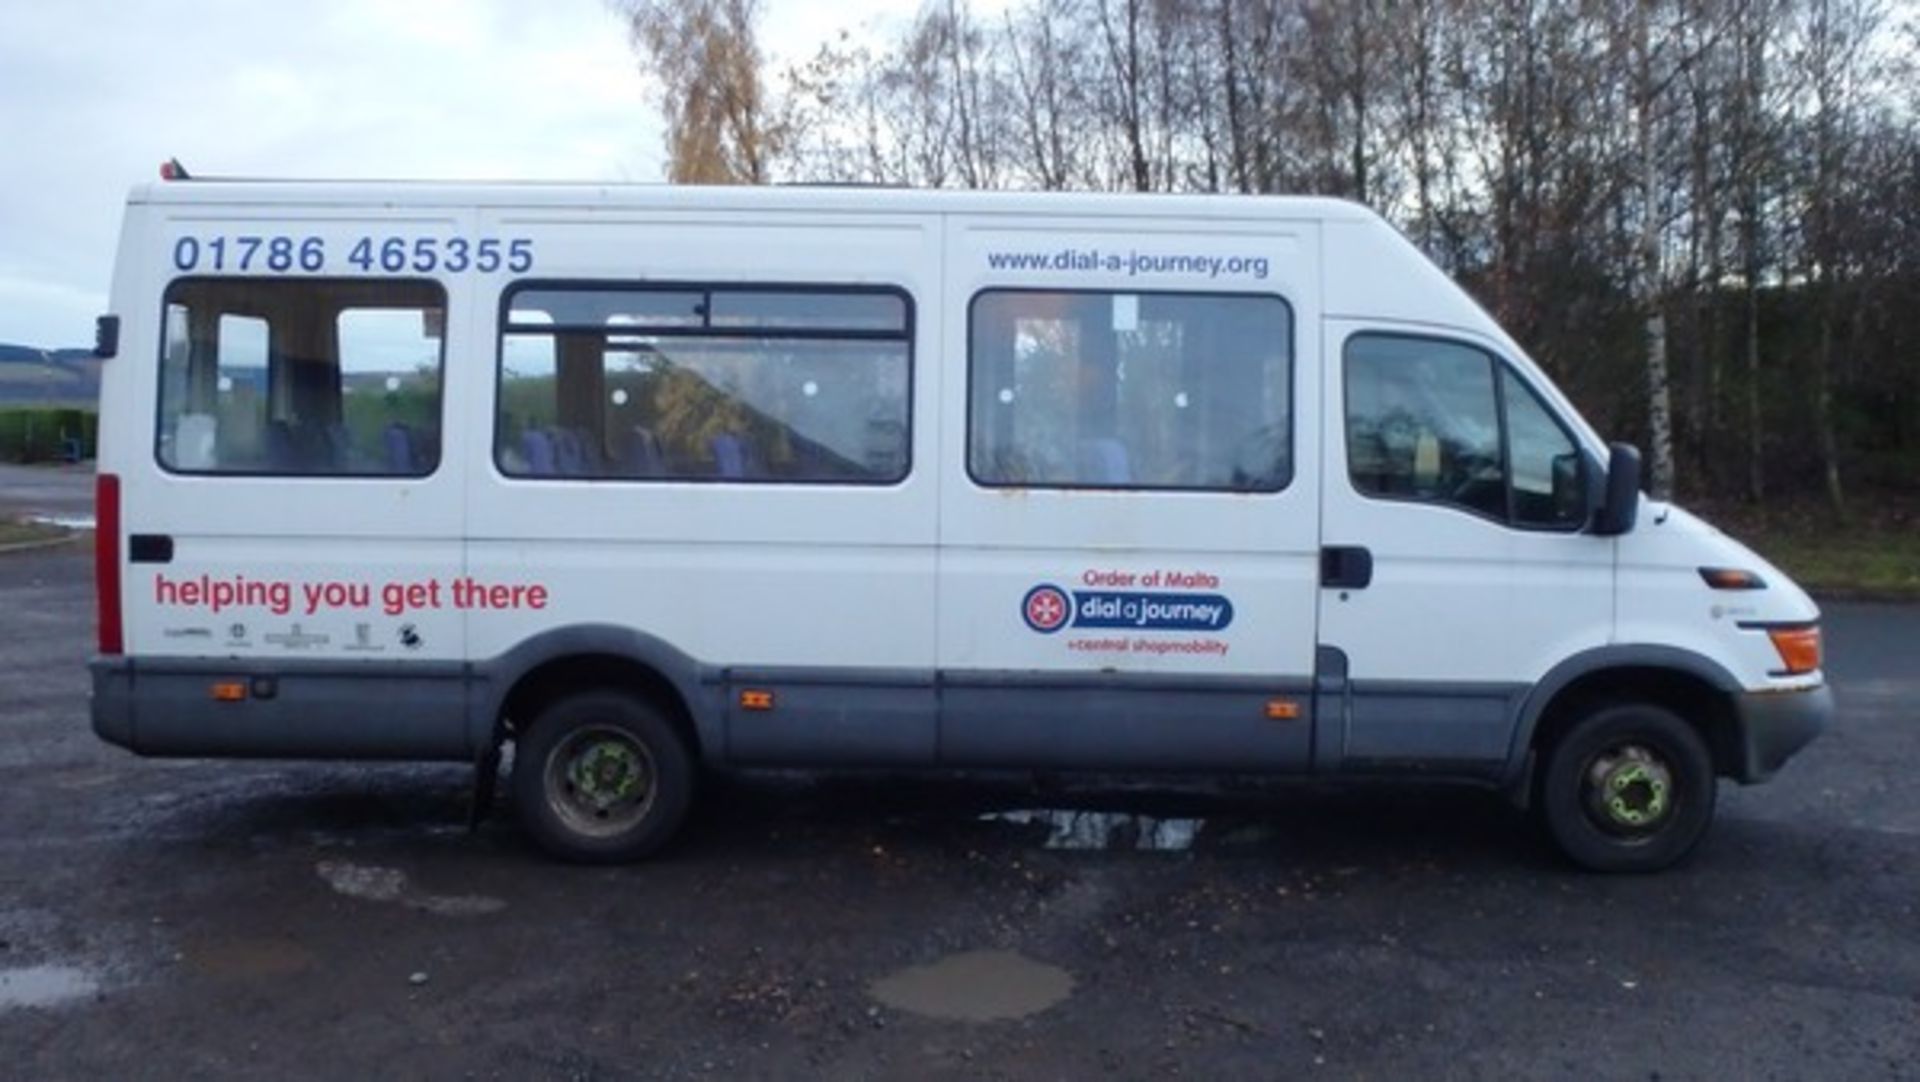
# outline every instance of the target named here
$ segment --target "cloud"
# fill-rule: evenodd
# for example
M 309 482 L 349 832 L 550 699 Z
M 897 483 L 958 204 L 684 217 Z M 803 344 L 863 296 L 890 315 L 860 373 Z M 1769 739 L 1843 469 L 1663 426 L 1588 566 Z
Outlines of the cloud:
M 0 144 L 9 154 L 0 176 L 0 340 L 52 347 L 88 343 L 93 315 L 103 311 L 126 188 L 153 179 L 158 163 L 173 155 L 203 174 L 271 177 L 652 180 L 661 176 L 661 134 L 619 18 L 599 0 L 408 0 L 352 0 L 305 4 L 215 0 L 0 4 Z

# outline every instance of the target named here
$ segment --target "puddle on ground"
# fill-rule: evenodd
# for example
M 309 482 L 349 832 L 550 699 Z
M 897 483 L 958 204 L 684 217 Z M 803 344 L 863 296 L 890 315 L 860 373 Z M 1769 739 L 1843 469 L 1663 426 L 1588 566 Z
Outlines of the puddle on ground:
M 184 952 L 195 969 L 211 976 L 231 978 L 248 978 L 285 976 L 303 972 L 311 968 L 314 962 L 313 955 L 297 943 L 286 939 L 269 938 L 265 939 L 242 939 L 192 945 Z
M 991 812 L 980 816 L 983 821 L 1024 825 L 1037 823 L 1045 825 L 1049 831 L 1044 848 L 1054 850 L 1111 850 L 1184 851 L 1190 849 L 1206 820 L 1194 818 L 1159 818 L 1136 814 L 1049 809 Z
M 494 913 L 506 908 L 502 899 L 476 895 L 437 895 L 419 890 L 411 885 L 405 873 L 399 869 L 362 865 L 339 861 L 322 861 L 315 867 L 318 875 L 340 894 L 369 901 L 391 903 L 444 916 L 470 916 Z
M 1067 999 L 1074 987 L 1073 977 L 1064 969 L 1038 962 L 1011 951 L 970 951 L 949 956 L 929 965 L 910 967 L 871 983 L 869 993 L 888 1007 L 933 1018 L 978 1022 L 1019 1019 L 1042 1012 Z
M 0 968 L 0 1011 L 23 1008 L 54 1007 L 94 995 L 99 989 L 99 983 L 93 975 L 79 968 L 56 965 L 39 965 L 27 967 Z
M 53 526 L 61 529 L 78 530 L 91 530 L 96 528 L 96 518 L 91 515 L 38 514 L 26 517 L 27 523 Z

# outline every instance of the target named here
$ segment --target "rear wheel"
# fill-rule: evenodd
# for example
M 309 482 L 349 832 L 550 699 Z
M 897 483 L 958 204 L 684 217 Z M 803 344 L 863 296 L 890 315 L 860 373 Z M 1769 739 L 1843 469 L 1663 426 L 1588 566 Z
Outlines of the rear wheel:
M 539 714 L 516 750 L 513 777 L 515 803 L 520 821 L 542 850 L 562 859 L 590 864 L 635 861 L 656 851 L 670 839 L 685 817 L 693 793 L 693 757 L 672 724 L 652 703 L 619 691 L 601 690 L 576 694 L 557 700 Z
M 1698 732 L 1674 712 L 1648 703 L 1600 707 L 1576 721 L 1546 752 L 1540 763 L 1538 806 L 1548 832 L 1568 858 L 1588 869 L 1607 872 L 1651 872 L 1670 866 L 1692 850 L 1711 823 L 1717 789 L 1710 752 Z

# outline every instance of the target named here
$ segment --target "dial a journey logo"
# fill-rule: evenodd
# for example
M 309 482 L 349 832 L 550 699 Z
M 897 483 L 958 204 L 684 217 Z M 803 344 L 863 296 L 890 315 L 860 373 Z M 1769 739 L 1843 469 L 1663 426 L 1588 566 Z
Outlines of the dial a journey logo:
M 1231 601 L 1225 595 L 1210 593 L 1092 590 L 1070 591 L 1048 582 L 1031 587 L 1021 602 L 1021 618 L 1032 631 L 1049 635 L 1065 628 L 1108 629 L 1179 632 L 1220 631 L 1231 625 L 1234 612 Z

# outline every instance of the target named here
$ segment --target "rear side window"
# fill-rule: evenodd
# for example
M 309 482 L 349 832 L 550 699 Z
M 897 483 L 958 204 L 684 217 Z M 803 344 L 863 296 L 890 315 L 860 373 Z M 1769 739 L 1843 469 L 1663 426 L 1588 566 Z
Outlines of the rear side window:
M 845 484 L 890 484 L 908 473 L 912 309 L 906 293 L 892 289 L 677 284 L 654 286 L 595 284 L 522 286 L 507 295 L 502 336 L 494 460 L 503 474 L 520 478 Z
M 1346 432 L 1349 473 L 1356 490 L 1371 497 L 1447 504 L 1516 526 L 1553 529 L 1577 529 L 1587 518 L 1584 478 L 1577 443 L 1528 386 L 1489 353 L 1461 343 L 1406 335 L 1364 334 L 1352 337 L 1345 348 Z
M 432 473 L 439 464 L 445 294 L 432 282 L 306 279 L 290 280 L 200 278 L 175 281 L 167 291 L 156 448 L 158 462 L 169 471 L 200 474 L 419 477 Z
M 987 486 L 1275 492 L 1292 480 L 1291 311 L 1278 296 L 1084 291 L 991 290 L 976 295 L 970 313 L 968 466 L 972 478 Z

